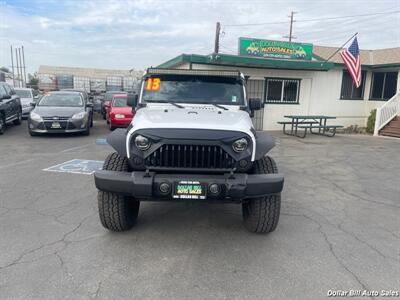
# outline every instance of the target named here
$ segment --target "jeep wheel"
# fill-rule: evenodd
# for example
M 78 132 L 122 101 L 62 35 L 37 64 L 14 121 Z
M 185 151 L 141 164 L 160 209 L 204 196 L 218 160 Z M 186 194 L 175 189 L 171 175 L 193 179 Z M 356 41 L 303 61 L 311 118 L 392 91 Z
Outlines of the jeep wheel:
M 256 233 L 268 233 L 274 231 L 276 228 L 279 220 L 281 201 L 281 197 L 280 193 L 275 194 L 262 197 L 249 199 L 242 204 L 242 209 L 244 224 L 247 230 Z M 275 161 L 271 158 L 266 156 L 255 162 L 254 171 L 255 174 L 261 174 L 278 173 L 278 170 Z
M 4 120 L 3 114 L 0 113 L 0 135 L 4 133 L 5 131 L 6 124 L 5 122 L 5 118 Z
M 20 125 L 22 122 L 22 112 L 20 112 L 18 113 L 18 117 L 17 119 L 13 121 L 14 125 Z
M 106 228 L 113 231 L 123 231 L 131 229 L 134 225 L 137 219 L 139 210 L 140 202 L 131 197 L 125 196 L 117 193 L 98 191 L 98 202 L 99 214 L 102 225 Z M 118 155 L 118 153 L 111 153 L 106 159 L 103 166 L 103 170 L 118 171 L 126 172 L 129 171 L 129 167 L 127 159 Z

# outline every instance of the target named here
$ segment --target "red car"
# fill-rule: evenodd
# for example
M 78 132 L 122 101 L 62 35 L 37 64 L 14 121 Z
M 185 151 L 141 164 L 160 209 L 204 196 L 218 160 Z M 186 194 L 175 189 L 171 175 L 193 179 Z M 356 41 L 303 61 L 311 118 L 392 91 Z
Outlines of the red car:
M 109 130 L 113 130 L 118 127 L 128 127 L 132 120 L 135 113 L 134 109 L 127 105 L 127 94 L 115 94 L 110 102 L 105 102 L 106 116 L 107 122 L 109 125 Z

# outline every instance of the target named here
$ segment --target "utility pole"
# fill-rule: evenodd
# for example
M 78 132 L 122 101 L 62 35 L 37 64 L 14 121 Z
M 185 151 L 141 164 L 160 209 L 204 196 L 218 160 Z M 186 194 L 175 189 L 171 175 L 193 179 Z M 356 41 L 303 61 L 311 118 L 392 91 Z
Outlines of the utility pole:
M 214 53 L 217 54 L 219 53 L 219 42 L 221 26 L 220 27 L 220 22 L 217 22 L 216 25 L 215 42 Z
M 291 15 L 287 17 L 290 17 L 290 24 L 289 35 L 283 37 L 288 38 L 289 42 L 290 43 L 291 43 L 293 38 L 294 39 L 297 37 L 293 36 L 293 23 L 295 22 L 294 18 L 294 14 L 298 13 L 297 12 L 291 11 Z
M 11 53 L 11 59 L 12 73 L 13 85 L 15 88 L 15 80 L 14 67 L 13 50 L 12 45 L 10 45 Z
M 17 77 L 18 87 L 22 87 L 20 85 L 20 77 L 19 70 L 18 54 L 17 48 L 15 48 L 16 64 L 17 73 Z
M 19 61 L 20 65 L 20 70 L 22 85 L 22 87 L 25 87 L 24 79 L 23 74 L 23 68 L 21 56 L 21 48 L 18 48 Z
M 25 62 L 24 51 L 24 47 L 22 44 L 22 50 L 23 66 L 24 74 L 25 88 L 27 84 L 26 77 L 26 67 Z

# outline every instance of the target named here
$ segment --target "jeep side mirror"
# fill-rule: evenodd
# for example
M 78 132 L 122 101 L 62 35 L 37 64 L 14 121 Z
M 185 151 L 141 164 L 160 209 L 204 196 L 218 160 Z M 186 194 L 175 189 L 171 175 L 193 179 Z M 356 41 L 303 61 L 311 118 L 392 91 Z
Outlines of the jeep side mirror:
M 261 99 L 257 98 L 250 98 L 249 101 L 249 109 L 252 111 L 256 110 L 260 110 L 262 108 L 262 104 Z
M 136 94 L 128 94 L 127 97 L 127 105 L 131 107 L 136 107 L 138 98 L 138 95 Z
M 36 106 L 36 102 L 32 102 L 31 101 L 30 106 L 35 107 Z

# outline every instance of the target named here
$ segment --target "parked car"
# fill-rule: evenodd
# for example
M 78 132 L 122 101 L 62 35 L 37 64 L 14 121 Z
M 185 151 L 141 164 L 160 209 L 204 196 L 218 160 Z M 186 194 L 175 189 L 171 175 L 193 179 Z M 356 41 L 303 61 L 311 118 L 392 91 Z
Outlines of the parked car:
M 140 201 L 167 201 L 229 202 L 241 204 L 244 225 L 250 232 L 261 233 L 268 233 L 275 230 L 279 221 L 281 200 L 284 178 L 278 171 L 275 161 L 267 154 L 274 146 L 273 139 L 268 132 L 255 130 L 250 116 L 257 110 L 261 109 L 261 99 L 247 98 L 244 75 L 236 71 L 188 70 L 160 69 L 147 69 L 138 101 L 138 109 L 128 130 L 115 130 L 107 138 L 108 143 L 115 151 L 108 155 L 101 170 L 95 172 L 95 184 L 98 190 L 98 210 L 102 225 L 109 230 L 118 231 L 128 230 L 134 225 L 138 217 Z M 128 105 L 134 106 L 133 99 L 128 98 Z
M 107 109 L 107 122 L 109 125 L 109 130 L 113 130 L 118 127 L 128 127 L 132 120 L 135 112 L 133 107 L 127 105 L 127 100 L 128 94 L 115 94 L 112 99 Z
M 22 120 L 22 110 L 21 103 L 20 99 L 18 95 L 16 95 L 15 91 L 12 86 L 4 82 L 0 82 L 0 134 L 3 134 L 6 128 L 6 124 L 13 123 L 16 125 L 20 125 Z
M 43 133 L 66 133 L 81 132 L 87 135 L 90 135 L 90 126 L 93 122 L 91 112 L 94 104 L 85 101 L 82 93 L 74 91 L 58 91 L 56 92 L 51 92 L 43 96 L 40 101 L 36 104 L 34 109 L 30 113 L 28 120 L 28 126 L 30 135 L 32 136 Z
M 15 88 L 16 96 L 17 94 L 20 98 L 22 109 L 22 118 L 26 118 L 28 117 L 30 112 L 33 108 L 31 104 L 35 102 L 34 90 L 30 88 Z
M 101 113 L 102 109 L 102 105 L 104 100 L 104 96 L 102 95 L 94 95 L 93 98 L 94 109 L 93 107 L 94 112 L 96 112 Z
M 102 105 L 101 112 L 104 120 L 105 119 L 106 119 L 107 114 L 106 107 L 107 106 L 110 104 L 110 100 L 111 101 L 114 94 L 126 94 L 126 92 L 120 91 L 107 91 L 104 95 L 104 97 Z
M 92 104 L 88 106 L 88 111 L 90 115 L 90 121 L 91 119 L 90 127 L 94 126 L 93 125 L 93 116 L 94 108 L 93 99 L 86 91 L 71 89 L 64 89 L 60 91 L 65 91 L 76 92 L 81 93 L 81 94 L 83 97 L 85 103 L 88 104 L 92 103 Z

